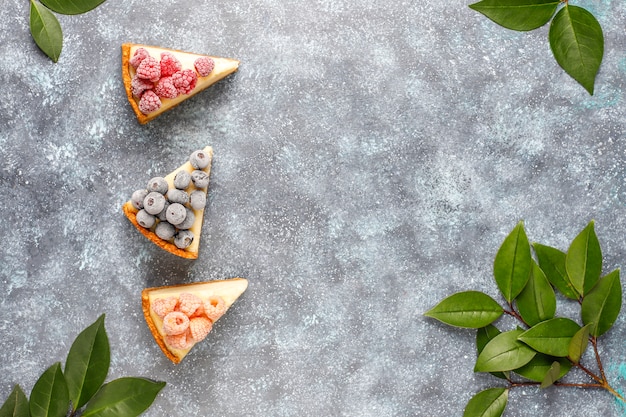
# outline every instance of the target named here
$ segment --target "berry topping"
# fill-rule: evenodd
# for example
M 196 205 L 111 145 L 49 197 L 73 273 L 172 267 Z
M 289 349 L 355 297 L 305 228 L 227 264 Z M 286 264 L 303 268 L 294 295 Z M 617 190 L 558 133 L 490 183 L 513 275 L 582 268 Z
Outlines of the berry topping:
M 167 221 L 166 215 L 168 206 L 170 205 L 170 202 L 166 200 L 165 203 L 164 208 L 157 216 L 157 217 L 160 221 L 165 222 Z
M 132 206 L 139 210 L 143 208 L 143 202 L 145 198 L 148 193 L 148 191 L 144 189 L 140 189 L 142 190 L 137 190 L 132 194 L 131 199 Z
M 136 216 L 136 220 L 138 224 L 145 228 L 150 228 L 155 224 L 156 220 L 154 216 L 148 213 L 147 213 L 145 209 L 141 209 L 137 214 Z
M 155 234 L 160 238 L 164 240 L 168 240 L 172 238 L 173 238 L 176 233 L 176 230 L 174 226 L 169 223 L 165 221 L 160 221 L 157 225 L 155 229 Z
M 197 76 L 196 72 L 190 69 L 186 69 L 184 70 L 178 71 L 171 76 L 172 81 L 178 90 L 180 94 L 188 94 L 195 88 L 197 80 Z
M 184 220 L 180 223 L 176 227 L 181 230 L 185 230 L 190 229 L 193 225 L 195 221 L 195 216 L 192 210 L 186 207 L 186 216 Z
M 163 318 L 168 314 L 175 311 L 176 307 L 178 303 L 178 299 L 175 297 L 170 297 L 166 298 L 162 298 L 156 299 L 152 302 L 151 307 L 154 312 L 161 318 Z
M 194 236 L 192 232 L 188 230 L 180 230 L 174 239 L 174 244 L 180 249 L 184 249 L 191 245 L 192 241 L 193 243 Z
M 131 81 L 131 86 L 132 94 L 137 97 L 141 97 L 142 93 L 147 90 L 151 90 L 154 86 L 153 83 L 147 80 L 140 78 L 135 75 Z
M 153 191 L 148 194 L 144 200 L 144 210 L 148 213 L 152 215 L 156 215 L 160 213 L 164 209 L 165 203 L 165 197 L 161 193 Z
M 137 77 L 149 80 L 153 82 L 157 82 L 161 77 L 161 71 L 159 62 L 154 58 L 150 56 L 146 56 L 141 62 L 137 68 L 136 73 Z
M 198 342 L 204 339 L 212 329 L 212 321 L 205 317 L 195 317 L 190 320 L 189 328 L 191 337 L 194 342 Z
M 178 311 L 174 311 L 167 314 L 163 319 L 163 329 L 167 335 L 175 335 L 184 334 L 187 330 L 189 326 L 189 319 L 186 315 Z
M 179 297 L 179 311 L 190 317 L 196 314 L 196 313 L 199 308 L 203 308 L 203 302 L 200 298 L 193 294 L 189 293 L 181 293 Z
M 175 189 L 172 189 L 168 190 L 167 195 L 168 200 L 172 203 L 186 204 L 189 200 L 189 194 L 186 192 L 182 190 L 174 188 Z
M 178 335 L 166 335 L 165 339 L 167 344 L 174 348 L 179 349 L 187 349 L 189 348 L 194 344 L 188 331 L 183 333 Z
M 194 184 L 197 188 L 205 189 L 208 187 L 209 183 L 209 176 L 206 172 L 199 170 L 194 170 L 191 174 L 191 178 Z
M 129 61 L 130 65 L 134 67 L 135 68 L 137 68 L 140 64 L 146 57 L 150 56 L 146 49 L 142 48 L 138 48 L 135 52 L 133 56 Z
M 189 185 L 191 180 L 191 176 L 190 175 L 187 171 L 182 170 L 178 172 L 177 172 L 175 176 L 173 181 L 175 188 L 180 189 L 186 189 Z
M 204 169 L 209 165 L 210 159 L 203 150 L 197 150 L 192 153 L 189 159 L 190 163 L 194 169 Z
M 185 219 L 187 212 L 186 208 L 182 204 L 178 203 L 173 203 L 168 206 L 166 213 L 166 217 L 167 221 L 173 225 L 177 225 L 183 222 Z
M 142 95 L 138 105 L 140 111 L 144 114 L 148 114 L 153 112 L 157 110 L 161 107 L 161 102 L 158 96 L 151 90 L 146 90 L 143 95 Z
M 171 77 L 164 77 L 159 80 L 156 85 L 154 89 L 155 92 L 159 97 L 172 99 L 176 98 L 179 94 L 178 90 L 172 82 Z
M 211 296 L 208 300 L 204 301 L 204 311 L 206 316 L 213 322 L 220 318 L 224 314 L 225 310 L 225 302 L 221 297 L 217 296 Z
M 194 190 L 190 195 L 190 204 L 193 209 L 198 210 L 204 209 L 204 208 L 206 204 L 206 194 L 204 191 L 198 190 Z
M 162 52 L 161 55 L 160 68 L 161 66 L 161 77 L 168 77 L 178 71 L 182 69 L 182 64 L 178 60 L 172 53 L 168 52 Z
M 162 177 L 153 177 L 153 178 L 149 180 L 147 187 L 148 191 L 151 192 L 157 192 L 163 194 L 167 192 L 169 187 L 167 181 Z
M 199 57 L 194 63 L 195 68 L 198 72 L 200 76 L 204 77 L 209 75 L 213 71 L 215 63 L 213 59 L 209 57 Z

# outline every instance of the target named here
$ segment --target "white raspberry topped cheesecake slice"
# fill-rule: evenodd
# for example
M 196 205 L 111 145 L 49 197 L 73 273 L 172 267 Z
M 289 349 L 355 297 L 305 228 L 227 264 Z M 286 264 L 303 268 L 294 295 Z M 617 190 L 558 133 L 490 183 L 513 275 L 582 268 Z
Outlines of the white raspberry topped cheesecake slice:
M 239 61 L 234 59 L 204 55 L 147 45 L 127 43 L 122 45 L 122 76 L 128 99 L 140 123 L 144 124 L 190 97 L 214 84 L 238 69 Z
M 208 192 L 209 181 L 213 152 L 212 147 L 208 146 L 203 149 L 194 151 L 186 162 L 167 175 L 154 177 L 149 180 L 146 187 L 138 189 L 132 193 L 131 198 L 123 206 L 123 212 L 130 221 L 144 236 L 163 249 L 175 255 L 189 259 L 196 259 L 198 254 L 200 238 Z
M 147 324 L 155 340 L 168 359 L 177 364 L 188 354 L 195 344 L 203 340 L 212 329 L 213 325 L 233 304 L 247 288 L 249 282 L 243 278 L 232 278 L 232 279 L 159 287 L 143 289 L 142 294 L 142 307 Z

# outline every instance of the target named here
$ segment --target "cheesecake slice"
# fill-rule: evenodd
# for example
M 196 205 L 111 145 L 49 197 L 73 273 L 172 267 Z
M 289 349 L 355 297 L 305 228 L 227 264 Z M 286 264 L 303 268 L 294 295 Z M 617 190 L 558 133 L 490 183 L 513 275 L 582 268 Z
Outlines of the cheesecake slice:
M 187 161 L 170 173 L 162 177 L 154 177 L 148 180 L 146 188 L 137 189 L 132 195 L 130 199 L 123 204 L 122 209 L 127 218 L 142 234 L 159 247 L 175 255 L 189 259 L 197 259 L 205 209 L 208 193 L 208 188 L 213 152 L 213 148 L 207 145 L 204 149 L 193 152 Z
M 153 46 L 129 43 L 124 43 L 122 47 L 122 77 L 128 99 L 137 117 L 139 123 L 144 124 L 176 106 L 188 98 L 205 89 L 238 70 L 239 61 L 235 59 L 204 55 Z
M 193 346 L 204 339 L 211 330 L 213 325 L 233 304 L 247 288 L 249 282 L 243 278 L 233 278 L 231 279 L 149 288 L 142 290 L 142 307 L 146 322 L 155 340 L 168 359 L 177 365 L 189 353 Z

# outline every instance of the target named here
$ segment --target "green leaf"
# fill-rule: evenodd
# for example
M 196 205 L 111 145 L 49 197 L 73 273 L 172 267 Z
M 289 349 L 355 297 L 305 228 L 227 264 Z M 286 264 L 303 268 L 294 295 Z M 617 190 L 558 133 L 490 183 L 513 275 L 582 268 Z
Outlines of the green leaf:
M 0 417 L 30 417 L 30 413 L 28 400 L 23 391 L 19 385 L 15 385 L 9 396 L 0 409 Z
M 64 373 L 73 407 L 74 410 L 82 407 L 97 391 L 104 382 L 108 373 L 110 362 L 110 350 L 108 338 L 104 326 L 104 315 L 101 315 L 95 322 L 78 335 L 71 347 L 67 357 Z
M 542 382 L 550 369 L 554 361 L 558 361 L 560 364 L 560 372 L 557 379 L 561 378 L 568 373 L 572 366 L 570 361 L 565 358 L 555 358 L 544 354 L 538 353 L 530 362 L 522 367 L 515 370 L 514 372 L 532 381 L 538 382 Z
M 582 305 L 581 314 L 583 324 L 591 324 L 590 333 L 592 336 L 597 337 L 603 334 L 610 329 L 617 318 L 621 309 L 622 299 L 622 290 L 620 281 L 619 270 L 615 270 L 600 280 L 594 288 L 584 297 Z
M 600 245 L 594 229 L 594 223 L 592 220 L 573 240 L 567 252 L 566 259 L 566 269 L 572 284 L 578 293 L 584 296 L 597 283 L 602 271 L 602 253 Z
M 557 62 L 567 73 L 584 87 L 593 96 L 595 78 L 602 62 L 604 49 L 604 42 L 602 29 L 599 23 L 591 13 L 581 7 L 566 5 L 557 13 L 551 24 L 549 32 L 550 47 Z
M 106 0 L 40 0 L 44 5 L 55 12 L 68 15 L 72 15 L 81 14 L 90 11 L 101 4 Z
M 468 328 L 481 328 L 493 322 L 503 314 L 503 308 L 491 297 L 479 291 L 467 291 L 460 292 L 446 298 L 430 310 L 424 313 L 425 316 L 434 318 L 444 323 L 454 326 Z
M 568 298 L 576 300 L 580 299 L 580 295 L 575 289 L 570 280 L 566 270 L 566 254 L 558 249 L 536 243 L 534 243 L 533 247 L 537 256 L 538 262 L 540 267 L 545 274 L 550 283 L 556 287 L 562 294 Z
M 477 354 L 480 355 L 486 345 L 490 341 L 502 332 L 493 325 L 491 324 L 477 330 L 476 336 L 476 340 Z M 491 374 L 499 378 L 504 379 L 508 379 L 508 372 L 491 372 Z
M 522 222 L 519 222 L 516 226 L 506 238 L 497 253 L 494 264 L 494 277 L 499 288 L 506 300 L 510 303 L 523 290 L 529 278 L 531 269 L 531 260 L 530 246 Z
M 61 27 L 56 17 L 45 7 L 36 1 L 31 0 L 30 13 L 30 28 L 33 39 L 38 46 L 53 62 L 57 62 L 61 53 L 63 41 L 63 36 Z
M 150 406 L 162 388 L 166 385 L 165 382 L 158 382 L 143 378 L 126 377 L 117 379 L 102 386 L 102 387 L 88 404 L 81 417 L 134 417 L 139 415 Z
M 466 406 L 463 417 L 498 417 L 502 416 L 508 401 L 508 389 L 504 388 L 491 388 L 480 392 L 471 399 Z
M 570 343 L 572 338 L 580 328 L 577 323 L 567 318 L 555 318 L 537 324 L 521 334 L 518 339 L 539 352 L 549 355 L 559 357 L 564 357 L 568 356 Z
M 574 334 L 572 338 L 569 346 L 569 350 L 568 357 L 572 362 L 577 363 L 579 362 L 587 347 L 588 346 L 590 331 L 591 324 L 587 324 Z
M 543 389 L 553 385 L 558 379 L 561 371 L 561 367 L 560 362 L 554 361 L 550 367 L 539 387 Z
M 518 337 L 524 332 L 521 330 L 511 330 L 513 331 L 503 332 L 489 341 L 480 354 L 476 362 L 474 372 L 487 372 L 510 371 L 521 367 L 527 364 L 536 355 L 535 351 L 525 344 L 518 341 Z
M 35 384 L 31 392 L 29 404 L 30 410 L 31 417 L 66 417 L 69 407 L 70 401 L 66 383 L 61 370 L 61 365 L 57 362 L 46 370 L 40 377 Z
M 529 31 L 540 27 L 547 23 L 551 18 L 560 2 L 557 0 L 484 0 L 473 4 L 468 7 L 481 13 L 496 23 L 506 28 L 519 31 Z
M 532 264 L 532 272 L 527 284 L 516 300 L 519 312 L 526 323 L 531 326 L 543 321 L 553 318 L 556 311 L 556 297 L 553 289 L 540 267 L 533 261 Z

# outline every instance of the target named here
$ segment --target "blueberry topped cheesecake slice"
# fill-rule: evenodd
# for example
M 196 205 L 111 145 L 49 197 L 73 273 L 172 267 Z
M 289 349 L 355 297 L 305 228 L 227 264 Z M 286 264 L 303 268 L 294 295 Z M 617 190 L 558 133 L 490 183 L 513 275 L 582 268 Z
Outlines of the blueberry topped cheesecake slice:
M 238 70 L 239 61 L 235 59 L 204 55 L 147 45 L 127 43 L 122 45 L 122 77 L 128 99 L 139 122 L 144 124 L 166 111 L 176 106 L 188 98 L 205 89 Z
M 213 151 L 212 147 L 208 146 L 201 150 L 194 151 L 183 165 L 164 177 L 154 177 L 149 180 L 145 188 L 140 188 L 133 192 L 131 198 L 123 206 L 123 212 L 130 221 L 144 236 L 163 249 L 175 255 L 189 259 L 196 259 L 198 255 L 199 244 L 207 196 Z

